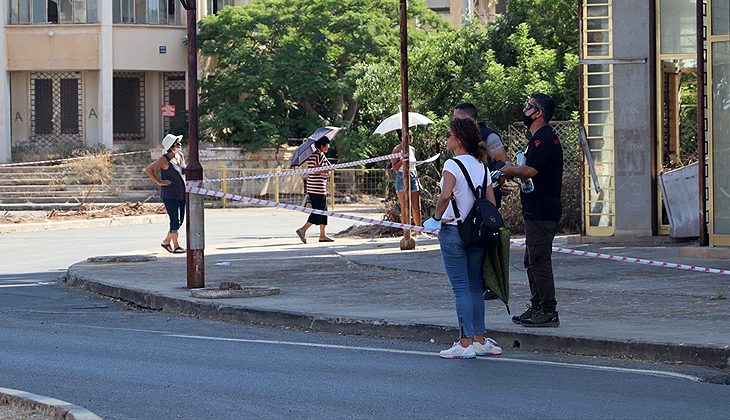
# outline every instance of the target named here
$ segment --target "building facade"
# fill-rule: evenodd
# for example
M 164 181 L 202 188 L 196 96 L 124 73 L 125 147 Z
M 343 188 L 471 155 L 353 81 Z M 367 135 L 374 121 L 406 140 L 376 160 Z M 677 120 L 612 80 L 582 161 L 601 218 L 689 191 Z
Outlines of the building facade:
M 699 0 L 702 12 L 698 21 L 696 0 L 580 0 L 581 24 L 581 122 L 585 129 L 595 172 L 602 192 L 598 193 L 587 169 L 584 175 L 584 210 L 586 235 L 645 236 L 668 234 L 669 226 L 666 207 L 659 184 L 660 174 L 695 163 L 698 182 L 689 182 L 682 191 L 667 191 L 667 193 L 694 196 L 697 202 L 697 237 L 705 228 L 710 245 L 730 246 L 730 82 L 730 0 Z M 706 158 L 703 166 L 699 153 L 700 147 L 704 148 Z M 698 120 L 698 109 L 705 117 Z
M 426 0 L 427 6 L 436 13 L 442 16 L 443 19 L 457 26 L 461 25 L 464 16 L 471 14 L 478 16 L 483 23 L 493 22 L 498 15 L 506 12 L 506 0 Z
M 78 146 L 100 144 L 108 148 L 137 146 L 141 148 L 155 146 L 166 133 L 183 123 L 182 115 L 186 109 L 187 34 L 186 13 L 178 0 L 0 0 L 0 57 L 7 57 L 0 65 L 0 98 L 0 162 L 10 162 L 12 148 L 27 145 L 38 151 L 66 150 Z M 245 4 L 251 0 L 198 0 L 198 16 L 218 12 L 223 6 Z

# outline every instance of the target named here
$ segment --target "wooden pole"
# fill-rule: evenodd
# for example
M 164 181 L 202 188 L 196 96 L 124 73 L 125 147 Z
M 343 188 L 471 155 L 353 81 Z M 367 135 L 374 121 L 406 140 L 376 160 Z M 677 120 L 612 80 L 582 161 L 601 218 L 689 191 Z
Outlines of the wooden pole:
M 400 18 L 399 22 L 400 26 L 401 90 L 401 102 L 402 126 L 401 149 L 402 153 L 409 153 L 409 158 L 404 160 L 402 164 L 404 193 L 402 214 L 406 217 L 401 223 L 411 224 L 411 205 L 410 182 L 410 161 L 409 127 L 408 75 L 408 60 L 407 56 L 408 52 L 407 39 L 407 5 L 406 0 L 400 0 Z M 404 236 L 400 243 L 401 250 L 410 250 L 415 249 L 415 242 L 411 235 L 411 231 L 404 229 Z
M 198 70 L 196 0 L 180 0 L 186 12 L 187 17 L 188 53 L 188 113 L 189 147 L 190 161 L 186 171 L 186 181 L 203 180 L 203 168 L 199 161 L 198 136 L 198 87 L 197 74 Z M 202 195 L 196 194 L 186 194 L 187 205 L 186 209 L 187 215 L 186 224 L 187 260 L 187 288 L 204 288 L 204 199 Z

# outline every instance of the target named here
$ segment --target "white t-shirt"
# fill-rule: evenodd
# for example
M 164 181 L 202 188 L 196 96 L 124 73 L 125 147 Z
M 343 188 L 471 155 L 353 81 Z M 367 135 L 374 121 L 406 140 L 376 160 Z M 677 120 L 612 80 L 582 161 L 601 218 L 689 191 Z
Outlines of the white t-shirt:
M 456 183 L 453 189 L 453 195 L 459 208 L 460 218 L 462 222 L 473 206 L 475 199 L 474 195 L 470 189 L 463 173 L 457 163 L 449 159 L 444 166 L 444 172 L 450 172 L 456 179 Z M 482 185 L 486 169 L 485 164 L 480 162 L 474 157 L 470 155 L 460 155 L 453 158 L 460 160 L 467 170 L 475 188 Z M 455 215 L 450 201 L 448 206 L 441 219 L 455 219 Z M 442 190 L 444 181 L 442 176 L 440 183 Z M 447 224 L 457 225 L 456 220 Z

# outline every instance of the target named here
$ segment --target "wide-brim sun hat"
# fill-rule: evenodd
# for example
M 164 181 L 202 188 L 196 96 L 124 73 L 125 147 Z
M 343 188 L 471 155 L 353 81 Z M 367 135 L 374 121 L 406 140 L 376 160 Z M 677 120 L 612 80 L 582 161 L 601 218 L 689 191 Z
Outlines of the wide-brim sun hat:
M 183 136 L 181 135 L 177 136 L 172 134 L 167 134 L 162 141 L 162 144 L 163 154 L 167 152 L 175 143 L 180 141 L 181 140 Z

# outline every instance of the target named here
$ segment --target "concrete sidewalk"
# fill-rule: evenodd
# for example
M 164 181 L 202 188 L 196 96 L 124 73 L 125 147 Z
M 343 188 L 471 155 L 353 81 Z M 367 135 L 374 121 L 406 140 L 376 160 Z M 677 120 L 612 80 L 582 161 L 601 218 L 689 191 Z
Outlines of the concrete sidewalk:
M 400 251 L 398 238 L 367 240 L 340 237 L 332 244 L 319 244 L 314 236 L 303 245 L 288 226 L 292 236 L 248 238 L 223 244 L 207 245 L 205 252 L 205 288 L 217 288 L 224 280 L 247 286 L 278 287 L 280 294 L 252 298 L 194 299 L 186 287 L 186 258 L 153 248 L 126 253 L 148 257 L 130 262 L 81 262 L 71 266 L 62 281 L 69 286 L 128 301 L 143 307 L 196 316 L 252 324 L 282 326 L 318 331 L 438 342 L 449 346 L 458 336 L 452 292 L 442 266 L 437 239 L 418 241 L 416 251 Z M 488 334 L 505 350 L 547 351 L 592 356 L 626 358 L 730 369 L 730 298 L 730 276 L 650 266 L 555 253 L 553 259 L 561 324 L 559 328 L 527 328 L 514 324 L 501 301 L 486 301 Z M 566 237 L 556 239 L 556 246 L 651 260 L 730 270 L 730 260 L 681 257 L 679 244 L 571 244 Z M 529 300 L 529 288 L 522 264 L 523 249 L 512 248 L 510 268 L 511 291 L 510 304 L 512 315 L 521 314 Z M 287 223 L 262 220 L 258 223 Z M 231 265 L 214 265 L 228 261 Z

